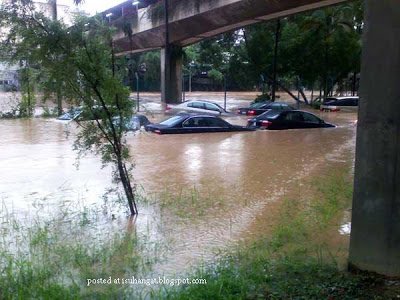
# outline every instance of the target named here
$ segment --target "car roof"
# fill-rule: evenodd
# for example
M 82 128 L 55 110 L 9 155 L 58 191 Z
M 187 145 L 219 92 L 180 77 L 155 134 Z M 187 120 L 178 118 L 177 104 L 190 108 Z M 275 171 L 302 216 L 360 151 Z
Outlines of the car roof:
M 181 103 L 199 102 L 201 102 L 214 104 L 219 105 L 218 103 L 206 100 L 188 100 Z
M 321 119 L 320 117 L 311 112 L 302 110 L 290 110 L 288 111 L 283 111 L 286 112 L 298 112 L 307 113 L 312 115 L 320 119 Z
M 343 96 L 339 97 L 328 97 L 326 98 L 330 100 L 334 100 L 338 99 L 336 100 L 351 99 L 359 99 L 359 96 Z
M 276 113 L 282 114 L 280 113 L 289 113 L 298 112 L 311 114 L 319 118 L 319 117 L 312 113 L 308 111 L 300 110 L 283 110 L 271 109 L 266 112 L 262 114 L 277 112 Z
M 181 112 L 174 116 L 191 117 L 200 117 L 215 118 L 219 118 L 220 120 L 220 117 L 218 116 L 209 115 L 200 113 L 193 113 L 185 112 Z

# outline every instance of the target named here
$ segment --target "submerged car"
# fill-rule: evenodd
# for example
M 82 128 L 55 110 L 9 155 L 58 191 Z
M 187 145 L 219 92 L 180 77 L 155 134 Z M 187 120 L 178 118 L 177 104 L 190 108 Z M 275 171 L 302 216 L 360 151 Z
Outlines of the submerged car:
M 208 101 L 202 100 L 193 100 L 189 101 L 186 101 L 180 104 L 174 106 L 168 105 L 165 114 L 175 114 L 183 112 L 194 113 L 198 113 L 210 115 L 218 115 L 229 116 L 233 115 L 216 103 Z
M 298 110 L 284 111 L 271 110 L 269 111 L 249 120 L 247 126 L 251 128 L 257 128 L 273 130 L 289 129 L 310 128 L 319 128 L 336 127 L 336 126 L 326 122 L 313 114 L 305 111 Z
M 124 130 L 129 131 L 135 131 L 140 130 L 142 126 L 145 126 L 151 123 L 146 116 L 142 115 L 134 115 L 125 120 L 124 126 Z M 113 120 L 114 125 L 118 126 L 120 118 L 118 117 L 114 117 Z
M 82 113 L 82 109 L 80 108 L 71 108 L 69 111 L 63 114 L 56 118 L 59 120 L 66 121 L 68 121 L 73 120 L 79 117 Z
M 263 101 L 259 102 L 255 102 L 251 103 L 248 107 L 242 107 L 238 108 L 236 112 L 239 114 L 244 115 L 246 115 L 249 110 L 260 108 L 271 103 L 271 101 Z
M 294 108 L 287 103 L 283 102 L 270 102 L 264 104 L 259 107 L 257 107 L 250 109 L 246 111 L 246 115 L 250 116 L 254 116 L 259 115 L 263 113 L 272 109 L 272 110 L 281 111 L 294 110 Z
M 357 109 L 359 102 L 359 97 L 355 96 L 350 96 L 352 97 L 328 97 L 320 107 L 321 112 L 322 111 L 328 111 L 332 112 L 339 111 L 354 111 Z
M 158 124 L 150 124 L 144 127 L 148 131 L 160 134 L 175 134 L 194 133 L 217 132 L 253 131 L 254 129 L 236 125 L 233 125 L 218 117 L 214 116 L 198 114 L 193 114 L 181 113 L 166 120 Z

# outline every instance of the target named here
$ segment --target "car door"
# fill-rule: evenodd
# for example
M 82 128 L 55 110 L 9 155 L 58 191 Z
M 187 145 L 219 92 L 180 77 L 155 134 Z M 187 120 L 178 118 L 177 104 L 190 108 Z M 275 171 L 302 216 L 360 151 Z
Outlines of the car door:
M 281 128 L 278 129 L 289 129 L 302 128 L 303 124 L 303 116 L 301 112 L 297 111 L 284 111 L 281 115 L 279 119 L 279 124 Z
M 194 102 L 189 102 L 187 105 L 187 110 L 191 112 L 198 113 L 203 113 L 205 108 L 204 104 L 203 102 L 193 101 Z
M 221 119 L 214 117 L 208 117 L 210 118 L 206 118 L 208 129 L 209 132 L 225 132 L 230 130 L 231 126 L 225 121 Z
M 337 106 L 343 111 L 352 112 L 357 110 L 358 103 L 358 99 L 354 97 L 350 98 L 347 98 L 339 100 Z
M 190 117 L 182 123 L 182 132 L 185 133 L 196 133 L 207 132 L 208 130 L 208 124 L 204 117 Z

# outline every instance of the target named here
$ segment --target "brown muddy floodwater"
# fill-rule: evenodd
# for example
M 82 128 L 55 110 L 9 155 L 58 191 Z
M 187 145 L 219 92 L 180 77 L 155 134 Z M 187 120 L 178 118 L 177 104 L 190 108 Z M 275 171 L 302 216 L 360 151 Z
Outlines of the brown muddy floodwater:
M 136 166 L 133 172 L 140 192 L 149 199 L 139 204 L 140 213 L 135 224 L 136 230 L 148 236 L 148 242 L 157 246 L 163 257 L 155 268 L 155 272 L 168 274 L 181 273 L 202 262 L 212 260 L 215 254 L 254 234 L 252 224 L 256 218 L 262 219 L 269 205 L 283 199 L 286 193 L 295 189 L 301 194 L 303 180 L 312 172 L 318 172 L 318 168 L 330 166 L 338 162 L 351 163 L 354 155 L 356 113 L 321 113 L 321 118 L 339 127 L 322 129 L 178 135 L 156 135 L 145 132 L 129 133 L 127 137 Z M 61 205 L 68 205 L 77 210 L 103 204 L 105 190 L 112 186 L 109 166 L 102 169 L 98 157 L 90 156 L 81 159 L 79 169 L 75 169 L 76 153 L 71 149 L 76 129 L 74 125 L 46 119 L 26 120 L 0 120 L 0 130 L 2 137 L 0 144 L 0 194 L 1 208 L 23 220 L 31 220 L 38 216 L 46 217 Z M 104 222 L 115 222 L 117 231 L 126 228 L 126 215 L 123 211 L 112 218 L 105 218 Z M 246 118 L 237 118 L 233 122 L 245 124 Z M 95 231 L 106 230 L 99 226 Z

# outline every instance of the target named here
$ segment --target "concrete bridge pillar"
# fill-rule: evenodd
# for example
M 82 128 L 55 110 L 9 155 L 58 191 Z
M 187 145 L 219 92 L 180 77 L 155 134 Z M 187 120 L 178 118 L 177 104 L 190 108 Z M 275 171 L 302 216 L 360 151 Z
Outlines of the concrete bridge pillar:
M 350 241 L 350 247 L 349 266 L 390 276 L 400 276 L 400 37 L 400 6 L 398 0 L 367 0 L 365 20 L 366 27 L 364 32 L 361 77 L 361 98 L 359 111 L 355 171 L 355 185 L 352 214 L 352 229 Z
M 183 55 L 182 48 L 178 46 L 170 45 L 169 51 L 165 51 L 165 47 L 161 49 L 161 93 L 162 103 L 178 103 L 182 102 L 182 65 Z

